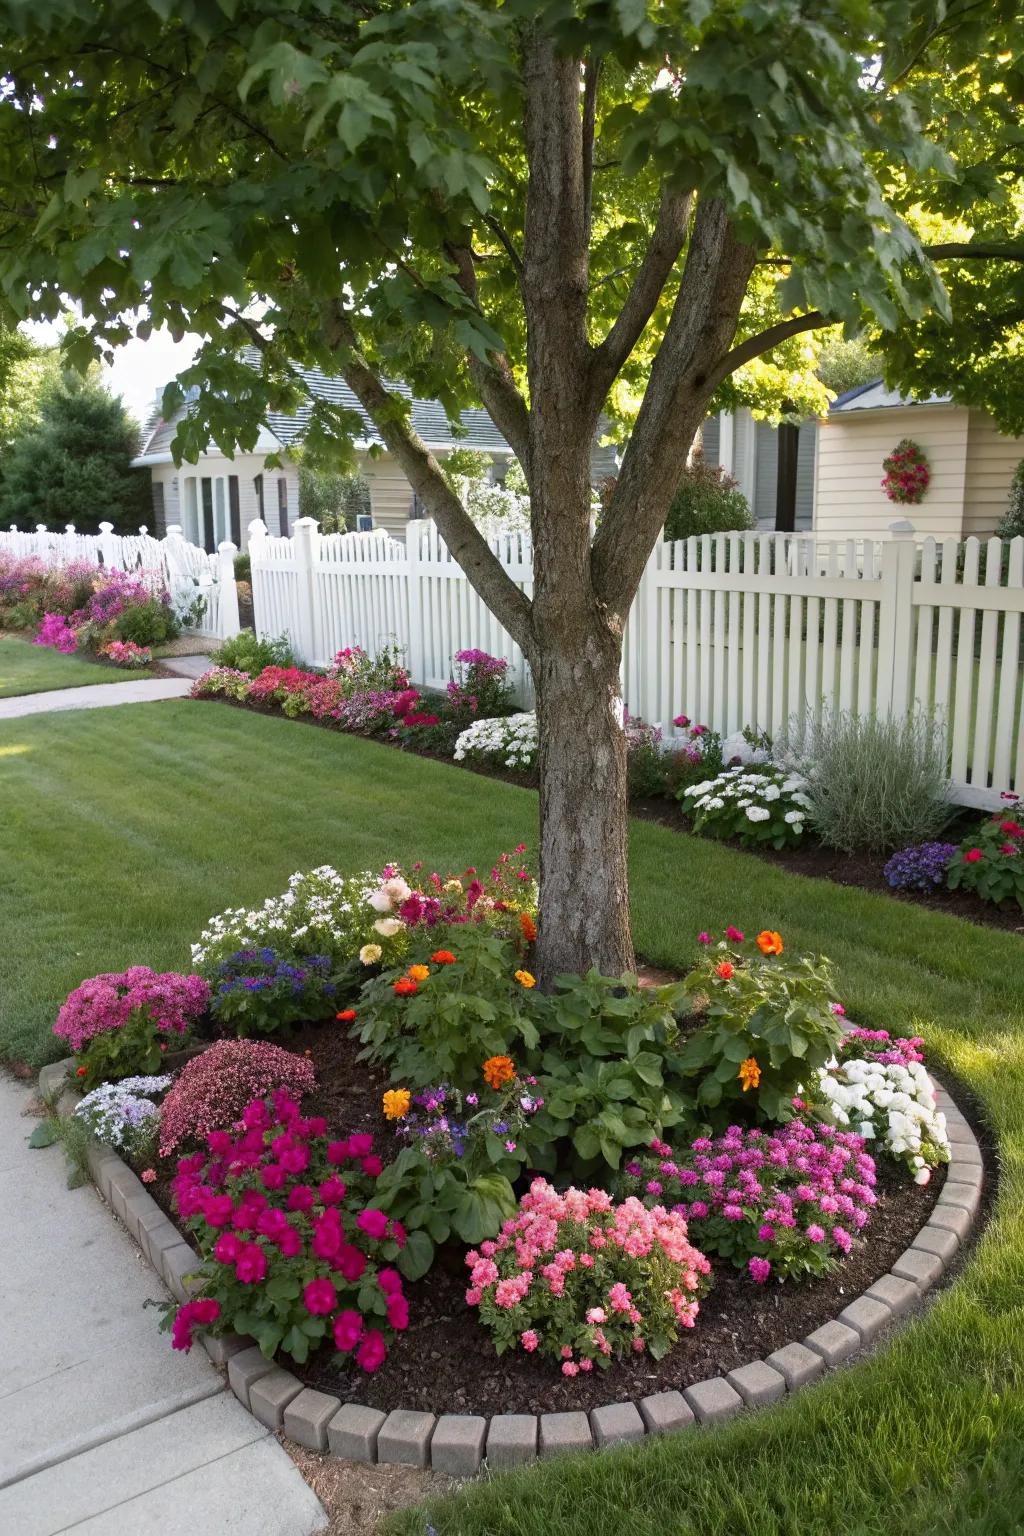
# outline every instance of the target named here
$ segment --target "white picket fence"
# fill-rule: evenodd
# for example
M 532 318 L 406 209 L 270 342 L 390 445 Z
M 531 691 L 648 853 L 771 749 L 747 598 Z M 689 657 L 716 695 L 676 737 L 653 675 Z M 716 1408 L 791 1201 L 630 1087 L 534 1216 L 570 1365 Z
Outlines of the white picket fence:
M 37 558 L 52 566 L 78 561 L 125 572 L 153 573 L 169 591 L 176 611 L 190 613 L 186 632 L 216 639 L 228 638 L 239 632 L 237 591 L 234 576 L 235 544 L 223 543 L 213 555 L 185 541 L 180 526 L 170 525 L 164 540 L 153 539 L 144 525 L 137 535 L 117 535 L 109 522 L 100 522 L 98 535 L 80 534 L 71 523 L 62 531 L 49 531 L 44 524 L 27 533 L 14 528 L 0 533 L 0 553 Z
M 998 805 L 1001 790 L 1024 792 L 1021 625 L 1024 612 L 1024 541 L 829 541 L 810 535 L 729 534 L 656 545 L 629 618 L 624 646 L 623 689 L 629 713 L 660 724 L 671 739 L 671 719 L 681 711 L 727 735 L 748 725 L 775 733 L 794 714 L 833 708 L 900 715 L 920 708 L 936 712 L 946 725 L 955 795 L 963 804 Z M 359 644 L 371 653 L 391 639 L 403 647 L 413 680 L 438 689 L 449 679 L 454 651 L 474 646 L 508 658 L 520 698 L 529 704 L 533 689 L 522 653 L 481 602 L 431 522 L 410 522 L 404 544 L 381 532 L 321 536 L 313 519 L 297 519 L 293 538 L 272 538 L 258 522 L 249 530 L 256 629 L 263 636 L 286 634 L 308 664 L 325 666 L 340 647 Z M 510 533 L 490 541 L 503 566 L 528 595 L 532 589 L 532 554 L 528 535 Z

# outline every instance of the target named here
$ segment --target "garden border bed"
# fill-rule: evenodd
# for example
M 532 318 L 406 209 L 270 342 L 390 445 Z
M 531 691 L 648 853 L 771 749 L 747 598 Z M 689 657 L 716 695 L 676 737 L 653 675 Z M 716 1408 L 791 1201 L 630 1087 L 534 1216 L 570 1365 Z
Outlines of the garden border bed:
M 397 1409 L 387 1413 L 307 1387 L 289 1371 L 267 1359 L 252 1342 L 236 1335 L 201 1338 L 212 1362 L 225 1367 L 234 1396 L 267 1428 L 279 1431 L 309 1449 L 360 1462 L 406 1465 L 459 1477 L 475 1476 L 483 1462 L 494 1471 L 553 1455 L 642 1440 L 647 1435 L 721 1422 L 748 1408 L 767 1406 L 863 1351 L 889 1325 L 915 1310 L 924 1296 L 940 1282 L 972 1232 L 981 1206 L 985 1167 L 977 1137 L 948 1092 L 933 1078 L 938 1106 L 945 1113 L 952 1155 L 938 1202 L 913 1241 L 889 1271 L 813 1333 L 722 1375 L 639 1399 L 611 1402 L 587 1411 L 499 1415 L 443 1414 Z M 189 1298 L 191 1274 L 202 1260 L 138 1178 L 113 1149 L 93 1140 L 88 1151 L 88 1168 L 99 1191 L 179 1303 Z M 71 1113 L 77 1099 L 66 1082 L 72 1058 L 44 1067 L 39 1074 L 39 1094 L 61 1114 Z

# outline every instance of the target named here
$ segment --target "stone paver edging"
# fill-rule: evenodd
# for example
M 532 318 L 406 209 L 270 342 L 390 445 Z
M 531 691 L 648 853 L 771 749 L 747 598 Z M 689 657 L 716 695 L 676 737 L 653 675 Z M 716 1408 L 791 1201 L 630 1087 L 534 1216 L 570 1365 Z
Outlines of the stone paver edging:
M 267 1428 L 283 1431 L 302 1446 L 354 1461 L 406 1465 L 463 1477 L 475 1475 L 483 1461 L 491 1469 L 502 1469 L 545 1457 L 637 1441 L 645 1437 L 723 1421 L 744 1410 L 767 1406 L 869 1347 L 881 1330 L 910 1311 L 941 1279 L 969 1235 L 979 1210 L 984 1179 L 983 1159 L 973 1131 L 947 1092 L 936 1085 L 937 1104 L 946 1116 L 951 1155 L 946 1181 L 929 1219 L 891 1269 L 837 1315 L 800 1341 L 790 1342 L 766 1357 L 679 1390 L 664 1390 L 635 1402 L 622 1400 L 585 1411 L 503 1415 L 440 1414 L 400 1409 L 388 1413 L 309 1388 L 288 1370 L 267 1359 L 251 1341 L 236 1335 L 201 1340 L 213 1362 L 226 1367 L 233 1395 Z M 178 1300 L 188 1298 L 191 1272 L 202 1262 L 188 1241 L 154 1201 L 138 1177 L 111 1148 L 93 1142 L 88 1155 L 89 1169 L 100 1191 Z M 69 1061 L 43 1068 L 39 1079 L 42 1096 L 67 1114 L 76 1098 L 65 1086 Z

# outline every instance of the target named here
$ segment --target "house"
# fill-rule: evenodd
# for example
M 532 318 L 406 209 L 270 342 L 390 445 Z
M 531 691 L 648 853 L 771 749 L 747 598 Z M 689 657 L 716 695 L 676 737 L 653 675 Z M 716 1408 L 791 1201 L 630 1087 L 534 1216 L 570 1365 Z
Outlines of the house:
M 815 490 L 814 531 L 825 537 L 890 537 L 894 522 L 918 537 L 957 538 L 992 535 L 1006 508 L 1014 468 L 1024 455 L 1024 439 L 1003 435 L 985 412 L 957 404 L 945 393 L 914 400 L 887 388 L 880 379 L 839 396 L 819 425 Z M 910 438 L 925 454 L 932 478 L 921 502 L 907 505 L 891 503 L 882 489 L 883 461 L 902 438 Z
M 807 531 L 813 523 L 817 422 L 808 421 L 798 424 L 782 423 L 778 427 L 754 418 L 749 408 L 731 412 L 721 412 L 706 419 L 702 431 L 704 461 L 719 464 L 736 479 L 760 531 Z
M 159 394 L 156 411 L 147 426 L 141 451 L 132 464 L 150 469 L 156 525 L 161 534 L 168 525 L 180 524 L 188 540 L 211 551 L 228 538 L 241 549 L 247 546 L 249 522 L 261 518 L 271 534 L 286 534 L 301 513 L 297 463 L 288 459 L 287 450 L 301 441 L 310 410 L 308 405 L 292 416 L 271 412 L 254 449 L 228 458 L 212 443 L 195 464 L 174 465 L 170 446 L 189 401 L 168 421 L 159 416 Z M 371 524 L 401 538 L 409 519 L 423 515 L 409 483 L 391 454 L 383 450 L 371 456 L 371 448 L 383 446 L 376 429 L 345 382 L 312 367 L 301 371 L 311 394 L 360 414 L 364 432 L 355 444 L 358 466 L 369 486 Z M 411 401 L 411 423 L 428 448 L 441 457 L 458 447 L 483 451 L 491 457 L 493 478 L 501 481 L 513 453 L 484 409 L 466 409 L 461 414 L 463 434 L 456 438 L 440 402 L 415 399 L 407 387 L 396 383 L 392 391 Z M 595 444 L 591 462 L 594 484 L 615 471 L 615 449 Z M 266 457 L 282 453 L 281 468 L 267 468 Z

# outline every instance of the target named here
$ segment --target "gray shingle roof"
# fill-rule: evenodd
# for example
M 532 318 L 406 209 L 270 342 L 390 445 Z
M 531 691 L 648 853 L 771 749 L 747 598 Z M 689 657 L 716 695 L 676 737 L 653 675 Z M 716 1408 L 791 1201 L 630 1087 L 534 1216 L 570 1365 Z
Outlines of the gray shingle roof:
M 478 408 L 468 408 L 459 414 L 466 435 L 455 437 L 441 402 L 414 398 L 408 385 L 393 383 L 388 386 L 394 393 L 411 402 L 411 424 L 426 445 L 437 450 L 465 447 L 491 452 L 510 453 L 509 446 L 485 410 Z M 353 392 L 341 378 L 326 375 L 319 368 L 305 368 L 300 371 L 314 397 L 327 400 L 358 414 L 363 424 L 363 438 L 366 443 L 382 443 L 379 433 Z M 152 455 L 168 453 L 179 422 L 188 407 L 187 403 L 168 421 L 155 414 L 137 463 Z M 311 407 L 305 404 L 294 416 L 272 411 L 268 414 L 267 425 L 284 447 L 300 441 L 308 421 Z M 591 457 L 591 480 L 596 485 L 617 471 L 617 450 L 614 444 L 600 445 L 600 438 L 608 424 L 602 422 L 595 437 Z
M 951 403 L 951 396 L 947 394 L 932 394 L 925 397 L 912 397 L 888 388 L 881 378 L 870 383 L 855 387 L 837 397 L 830 407 L 830 414 L 849 413 L 861 410 L 942 404 Z

